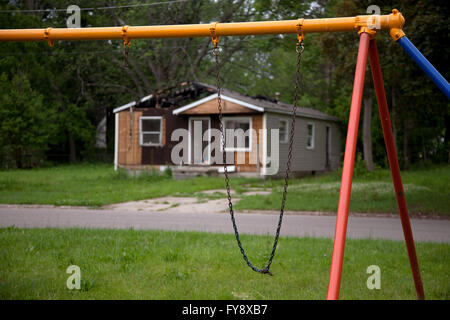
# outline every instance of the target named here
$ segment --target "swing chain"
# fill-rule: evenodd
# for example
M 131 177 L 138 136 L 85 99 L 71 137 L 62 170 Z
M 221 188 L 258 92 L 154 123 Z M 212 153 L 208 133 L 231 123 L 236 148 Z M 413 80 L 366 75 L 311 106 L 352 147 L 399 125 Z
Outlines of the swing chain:
M 296 52 L 300 55 L 302 54 L 304 50 L 304 46 L 303 41 L 301 41 L 297 43 L 296 46 Z
M 125 68 L 129 68 L 128 58 L 129 54 L 129 46 L 128 44 L 124 44 L 123 51 L 124 60 L 123 61 L 123 65 Z
M 222 107 L 220 75 L 220 65 L 219 60 L 220 50 L 216 42 L 212 52 L 215 58 L 216 68 L 216 80 L 219 117 L 219 127 L 222 139 L 224 172 L 225 178 L 227 195 L 230 215 L 237 243 L 244 260 L 253 271 L 263 274 L 273 275 L 269 270 L 273 260 L 277 246 L 281 228 L 285 205 L 289 178 L 292 155 L 293 144 L 295 129 L 296 113 L 297 109 L 298 93 L 300 85 L 300 73 L 301 57 L 304 50 L 303 41 L 299 41 L 296 46 L 297 58 L 297 62 L 295 86 L 294 101 L 292 112 L 292 117 L 291 121 L 289 137 L 288 158 L 286 167 L 285 178 L 280 213 L 272 250 L 266 267 L 259 269 L 254 266 L 249 260 L 243 248 L 236 223 L 234 213 L 231 195 L 231 191 L 226 160 L 225 143 L 225 136 L 222 118 Z
M 128 59 L 129 48 L 131 44 L 131 42 L 127 34 L 129 26 L 123 26 L 122 29 L 123 47 L 123 51 L 124 59 L 123 64 L 125 68 L 129 68 Z

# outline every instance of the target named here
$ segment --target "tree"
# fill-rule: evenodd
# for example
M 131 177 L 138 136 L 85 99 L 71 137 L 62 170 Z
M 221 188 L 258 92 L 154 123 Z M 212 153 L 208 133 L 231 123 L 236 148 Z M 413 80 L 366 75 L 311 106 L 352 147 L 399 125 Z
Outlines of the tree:
M 47 147 L 49 137 L 52 131 L 53 127 L 49 121 L 49 114 L 51 114 L 47 105 L 47 112 L 43 112 L 44 107 L 43 102 L 43 96 L 32 89 L 26 75 L 22 74 L 15 74 L 11 80 L 6 73 L 1 73 L 0 78 L 0 121 L 0 152 L 2 156 L 0 160 L 4 166 L 9 167 L 24 168 L 38 165 L 44 158 L 43 152 Z

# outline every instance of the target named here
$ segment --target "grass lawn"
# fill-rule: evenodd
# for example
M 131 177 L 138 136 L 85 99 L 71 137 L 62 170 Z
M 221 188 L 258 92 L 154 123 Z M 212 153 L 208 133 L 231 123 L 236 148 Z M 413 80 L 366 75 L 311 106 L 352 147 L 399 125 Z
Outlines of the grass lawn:
M 425 214 L 444 215 L 450 215 L 450 166 L 443 166 L 402 172 L 402 178 L 404 186 L 406 199 L 410 213 L 417 215 Z M 286 210 L 323 211 L 336 212 L 339 198 L 341 172 L 336 171 L 316 178 L 312 177 L 292 180 L 289 187 L 286 205 Z M 350 208 L 350 212 L 379 212 L 394 213 L 398 212 L 390 171 L 386 170 L 377 170 L 372 173 L 366 171 L 356 172 L 353 181 Z M 273 181 L 272 193 L 268 196 L 255 195 L 245 197 L 236 204 L 235 209 L 266 209 L 279 210 L 281 202 L 282 188 L 282 181 Z
M 201 191 L 213 189 L 224 189 L 224 180 L 220 177 L 201 177 L 176 181 L 168 177 L 147 174 L 137 178 L 129 177 L 123 172 L 114 172 L 111 165 L 98 164 L 94 165 L 71 165 L 29 170 L 18 170 L 0 171 L 0 203 L 15 204 L 44 204 L 90 206 L 94 207 L 114 203 L 146 199 L 172 195 L 188 196 Z M 424 169 L 407 171 L 402 174 L 408 206 L 411 214 L 450 215 L 450 165 Z M 323 211 L 336 212 L 338 203 L 341 173 L 337 171 L 322 176 L 297 179 L 291 179 L 287 198 L 286 209 L 302 211 Z M 397 208 L 389 170 L 377 170 L 372 173 L 362 170 L 356 170 L 352 190 L 350 210 L 354 212 L 379 212 L 396 213 Z M 235 206 L 235 209 L 278 210 L 280 206 L 283 179 L 259 179 L 231 178 L 231 186 L 239 193 L 245 191 L 245 185 L 255 187 L 272 188 L 271 195 L 242 196 Z
M 300 238 L 286 237 L 281 238 L 272 269 L 274 277 L 257 274 L 248 268 L 242 258 L 232 235 L 186 232 L 74 229 L 28 229 L 6 228 L 0 230 L 0 299 L 324 299 L 326 295 L 333 241 L 326 239 Z M 340 299 L 415 299 L 414 287 L 405 247 L 402 242 L 371 240 L 347 240 Z M 427 299 L 450 299 L 450 244 L 417 243 L 417 250 Z M 264 264 L 272 244 L 272 237 L 243 235 L 242 239 L 250 258 L 258 266 Z M 70 290 L 66 288 L 67 275 L 66 270 L 72 264 L 81 268 L 81 290 Z M 371 265 L 378 265 L 381 269 L 381 290 L 369 290 L 366 286 L 368 275 L 365 270 Z
M 217 177 L 199 177 L 191 179 L 177 181 L 170 178 L 149 173 L 138 177 L 129 177 L 124 171 L 114 172 L 112 165 L 100 164 L 93 165 L 69 165 L 29 170 L 18 170 L 0 171 L 0 203 L 15 204 L 49 204 L 58 205 L 89 206 L 94 207 L 114 203 L 139 200 L 166 196 L 180 193 L 191 195 L 196 192 L 211 189 L 220 189 L 224 187 L 224 179 Z M 251 182 L 256 179 L 236 179 L 237 183 Z

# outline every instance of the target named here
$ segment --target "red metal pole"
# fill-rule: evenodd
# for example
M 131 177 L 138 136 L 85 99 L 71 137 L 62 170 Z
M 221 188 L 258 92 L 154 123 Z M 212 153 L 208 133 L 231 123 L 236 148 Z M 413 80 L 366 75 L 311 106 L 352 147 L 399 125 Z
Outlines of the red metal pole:
M 384 86 L 382 74 L 377 47 L 375 39 L 371 39 L 369 47 L 369 53 L 371 69 L 377 100 L 387 153 L 391 171 L 397 201 L 405 240 L 408 254 L 413 275 L 417 298 L 421 300 L 425 299 L 424 291 L 417 257 L 414 242 L 412 231 L 401 178 L 400 172 L 392 130 Z
M 337 300 L 339 295 L 340 284 L 344 252 L 350 198 L 357 137 L 362 98 L 370 37 L 368 33 L 363 32 L 360 36 L 360 40 L 358 52 L 351 105 L 345 151 L 341 184 L 334 243 L 327 297 L 328 300 Z

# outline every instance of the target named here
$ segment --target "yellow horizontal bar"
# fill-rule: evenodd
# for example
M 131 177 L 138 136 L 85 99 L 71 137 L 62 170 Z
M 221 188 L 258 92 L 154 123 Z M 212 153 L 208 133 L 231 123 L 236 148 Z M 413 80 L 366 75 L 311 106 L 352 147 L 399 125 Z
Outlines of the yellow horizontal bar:
M 392 14 L 376 16 L 378 21 L 372 16 L 367 15 L 352 17 L 317 19 L 308 19 L 273 21 L 204 24 L 182 25 L 141 26 L 117 27 L 77 28 L 20 29 L 8 29 L 0 30 L 0 41 L 46 41 L 69 40 L 101 40 L 128 39 L 171 38 L 200 37 L 211 36 L 211 28 L 215 28 L 215 36 L 235 36 L 273 34 L 293 34 L 298 33 L 298 24 L 301 23 L 303 33 L 337 32 L 346 31 L 356 31 L 363 27 L 377 24 L 378 30 L 395 29 L 402 29 L 404 22 L 404 17 L 395 8 Z

